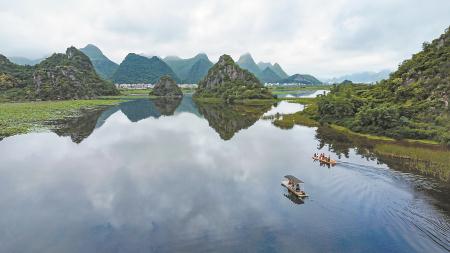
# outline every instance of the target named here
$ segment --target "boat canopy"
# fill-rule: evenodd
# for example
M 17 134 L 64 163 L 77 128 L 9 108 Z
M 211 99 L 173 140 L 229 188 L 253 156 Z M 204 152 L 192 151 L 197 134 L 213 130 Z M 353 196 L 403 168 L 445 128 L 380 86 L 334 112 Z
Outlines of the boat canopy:
M 286 178 L 295 184 L 304 183 L 303 181 L 299 179 L 294 176 L 290 175 L 286 175 L 285 178 Z

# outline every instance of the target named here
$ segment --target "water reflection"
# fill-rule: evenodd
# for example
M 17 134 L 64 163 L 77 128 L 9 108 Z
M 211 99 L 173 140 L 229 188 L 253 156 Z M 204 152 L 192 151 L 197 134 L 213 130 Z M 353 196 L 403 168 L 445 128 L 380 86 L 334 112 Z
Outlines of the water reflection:
M 134 100 L 122 103 L 119 106 L 120 110 L 122 111 L 131 122 L 138 122 L 145 119 L 152 117 L 154 118 L 158 118 L 162 115 L 161 114 L 155 106 L 154 102 L 152 100 L 148 99 L 136 99 L 138 100 Z
M 76 117 L 68 118 L 51 123 L 52 125 L 51 127 L 53 132 L 55 132 L 59 136 L 70 136 L 71 140 L 75 143 L 80 143 L 92 133 L 96 127 L 98 119 L 102 114 L 106 108 L 98 108 L 93 110 L 85 110 L 81 111 L 80 115 Z
M 422 190 L 427 191 L 435 197 L 443 201 L 438 202 L 440 207 L 447 211 L 450 211 L 450 203 L 444 200 L 450 199 L 450 188 L 449 179 L 450 164 L 447 162 L 440 163 L 433 159 L 434 154 L 439 154 L 444 157 L 450 157 L 450 151 L 446 148 L 437 146 L 433 147 L 428 146 L 421 148 L 420 145 L 407 143 L 390 143 L 375 141 L 370 141 L 363 137 L 354 136 L 345 134 L 328 127 L 319 127 L 316 132 L 316 137 L 319 141 L 318 148 L 321 149 L 325 147 L 330 151 L 334 153 L 340 158 L 349 158 L 352 151 L 368 161 L 375 161 L 379 164 L 387 164 L 389 168 L 395 171 L 405 173 L 401 176 L 407 175 L 408 179 L 418 188 Z M 427 153 L 420 158 L 411 159 L 391 154 L 384 154 L 380 148 L 386 147 L 391 148 L 408 150 L 411 146 L 419 156 L 421 151 Z M 428 177 L 425 181 L 424 178 L 416 175 Z M 411 172 L 413 176 L 409 177 Z
M 300 198 L 289 192 L 287 193 L 282 194 L 287 198 L 293 203 L 297 205 L 305 204 L 304 203 L 304 201 Z
M 196 102 L 199 111 L 208 122 L 211 127 L 218 133 L 223 140 L 229 140 L 239 131 L 247 128 L 251 126 L 262 117 L 261 116 L 271 108 L 272 104 L 252 105 L 246 105 L 238 104 L 234 105 L 218 103 L 206 103 Z
M 447 208 L 449 190 L 427 178 L 394 170 L 389 163 L 383 164 L 370 148 L 324 128 L 309 128 L 296 125 L 288 131 L 274 127 L 270 121 L 258 120 L 271 106 L 241 107 L 222 105 L 199 105 L 200 117 L 191 100 L 183 99 L 171 117 L 161 117 L 162 112 L 153 101 L 130 101 L 104 110 L 98 118 L 95 129 L 86 140 L 75 146 L 69 138 L 59 138 L 55 133 L 36 133 L 7 138 L 0 143 L 0 252 L 287 252 L 302 250 L 308 252 L 448 252 L 448 233 L 450 229 Z M 302 202 L 292 198 L 280 184 L 280 177 L 289 173 L 303 179 L 311 197 Z M 331 170 L 316 168 L 310 155 L 318 149 L 328 149 L 343 160 Z M 421 181 L 420 185 L 432 190 L 423 190 L 411 185 L 408 176 Z M 147 112 L 130 113 L 131 108 Z M 427 192 L 441 192 L 441 198 Z M 73 132 L 85 133 L 73 126 Z M 235 136 L 236 131 L 247 128 Z
M 161 115 L 167 116 L 171 116 L 174 115 L 175 111 L 181 103 L 182 99 L 181 97 L 159 97 L 161 98 L 157 98 L 151 99 L 153 103 Z

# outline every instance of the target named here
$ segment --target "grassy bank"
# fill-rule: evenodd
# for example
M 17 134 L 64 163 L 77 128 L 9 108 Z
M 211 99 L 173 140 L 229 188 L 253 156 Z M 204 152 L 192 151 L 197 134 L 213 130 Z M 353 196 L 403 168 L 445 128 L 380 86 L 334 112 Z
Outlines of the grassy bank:
M 242 100 L 234 100 L 233 103 L 229 103 L 232 104 L 238 104 L 253 105 L 257 105 L 272 104 L 277 102 L 277 99 L 244 99 Z M 194 99 L 199 102 L 203 103 L 207 103 L 216 104 L 226 103 L 223 99 L 219 98 L 207 97 L 195 97 Z
M 31 102 L 15 103 L 0 103 L 0 138 L 8 136 L 30 132 L 36 130 L 40 130 L 48 128 L 47 124 L 49 121 L 62 119 L 66 117 L 70 117 L 77 116 L 80 112 L 81 109 L 88 109 L 100 106 L 107 106 L 116 104 L 120 102 L 120 100 L 114 99 L 97 99 L 95 100 L 78 100 L 56 101 Z
M 386 143 L 384 144 L 377 144 L 374 148 L 374 152 L 379 155 L 393 159 L 402 164 L 402 166 L 416 170 L 425 175 L 434 177 L 444 181 L 450 181 L 450 151 L 442 149 L 433 149 L 416 146 L 408 146 L 390 143 Z
M 333 86 L 327 85 L 306 85 L 304 86 L 274 86 L 269 88 L 272 93 L 275 94 L 286 94 L 298 91 L 306 91 L 325 90 L 331 90 L 329 89 Z
M 278 127 L 284 129 L 290 129 L 294 127 L 294 125 L 300 125 L 312 127 L 316 127 L 320 125 L 315 121 L 309 118 L 305 113 L 300 111 L 293 114 L 278 115 L 274 117 L 273 124 Z

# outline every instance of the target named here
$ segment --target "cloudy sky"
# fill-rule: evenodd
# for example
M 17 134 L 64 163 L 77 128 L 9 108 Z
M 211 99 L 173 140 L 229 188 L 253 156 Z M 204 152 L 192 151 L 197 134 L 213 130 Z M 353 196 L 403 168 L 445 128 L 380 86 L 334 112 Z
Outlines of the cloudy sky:
M 250 52 L 256 61 L 268 61 L 280 63 L 288 73 L 309 73 L 322 77 L 327 77 L 367 70 L 395 69 L 400 62 L 420 50 L 423 41 L 429 41 L 438 36 L 450 25 L 450 0 L 444 0 L 313 0 L 217 0 L 69 0 L 65 1 L 55 0 L 0 0 L 0 53 L 9 56 L 24 56 L 30 58 L 38 58 L 53 52 L 62 52 L 70 45 L 82 47 L 89 43 L 97 44 L 109 58 L 119 63 L 128 52 L 143 53 L 149 55 L 190 57 L 200 52 L 207 53 L 214 62 L 223 53 L 231 54 L 236 61 L 240 54 Z

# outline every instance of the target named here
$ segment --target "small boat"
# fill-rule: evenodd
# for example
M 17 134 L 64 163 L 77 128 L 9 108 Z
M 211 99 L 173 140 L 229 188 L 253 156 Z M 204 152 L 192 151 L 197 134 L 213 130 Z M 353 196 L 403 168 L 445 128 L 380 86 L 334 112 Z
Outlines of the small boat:
M 282 186 L 286 187 L 288 190 L 290 192 L 296 196 L 299 197 L 308 197 L 307 193 L 300 188 L 300 184 L 303 184 L 304 182 L 297 178 L 291 175 L 286 175 L 284 179 L 281 182 Z
M 331 165 L 336 165 L 337 161 L 332 159 L 329 159 L 329 161 L 326 157 L 322 158 L 313 156 L 312 159 L 320 162 L 323 163 Z

